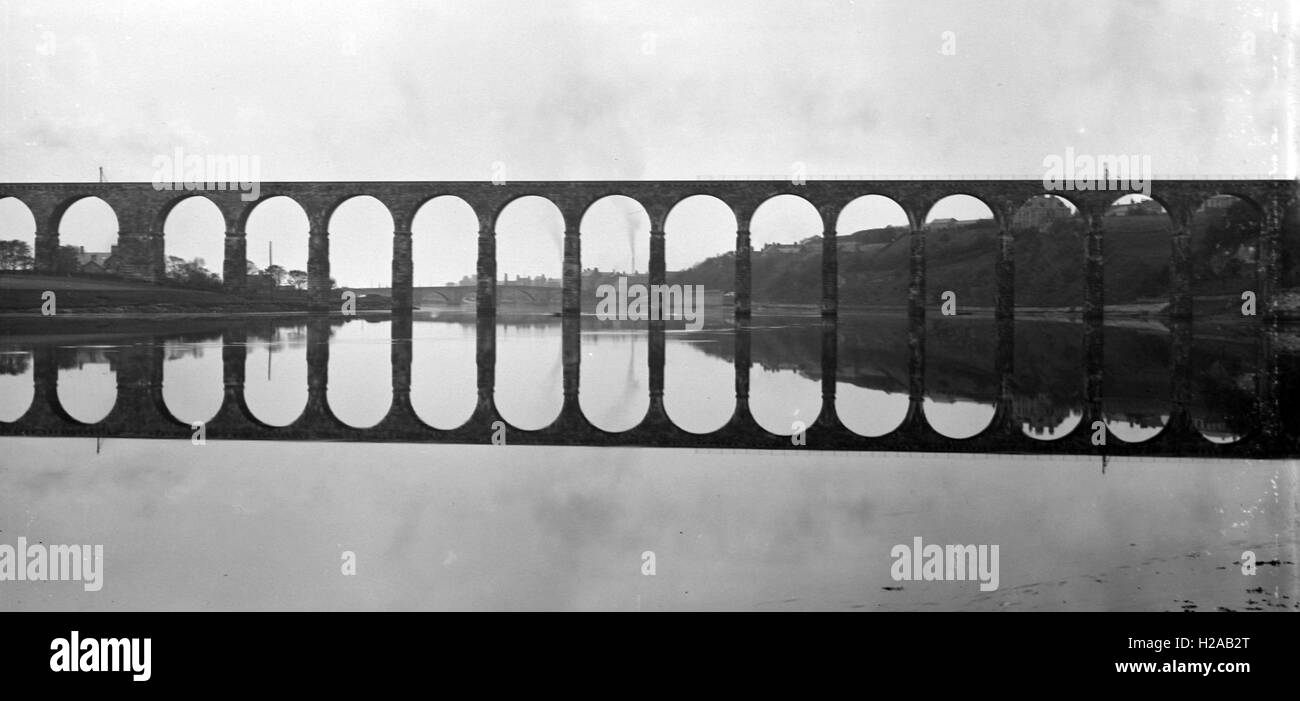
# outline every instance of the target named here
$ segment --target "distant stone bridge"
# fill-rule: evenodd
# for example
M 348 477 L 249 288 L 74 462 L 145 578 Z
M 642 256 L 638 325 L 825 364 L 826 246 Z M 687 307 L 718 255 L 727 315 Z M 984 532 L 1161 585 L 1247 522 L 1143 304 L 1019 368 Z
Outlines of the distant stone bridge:
M 509 283 L 497 283 L 497 300 L 499 304 L 535 305 L 559 308 L 562 301 L 563 288 L 556 286 L 520 285 Z M 411 296 L 415 305 L 426 304 L 459 305 L 468 300 L 474 300 L 478 287 L 465 285 L 448 285 L 446 286 L 416 286 L 411 288 Z M 392 288 L 346 288 L 361 294 L 373 294 L 392 296 L 394 292 Z

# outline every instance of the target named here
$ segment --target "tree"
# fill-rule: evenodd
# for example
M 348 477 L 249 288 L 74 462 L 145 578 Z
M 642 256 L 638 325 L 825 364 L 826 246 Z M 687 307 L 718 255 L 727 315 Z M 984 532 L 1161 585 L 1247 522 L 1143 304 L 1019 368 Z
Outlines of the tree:
M 34 263 L 30 247 L 26 242 L 19 240 L 0 241 L 0 270 L 27 270 L 32 268 Z
M 64 245 L 59 247 L 56 256 L 54 267 L 54 272 L 62 274 L 66 274 L 78 272 L 80 268 L 78 260 L 79 249 L 74 246 Z
M 270 276 L 274 282 L 275 286 L 279 287 L 284 285 L 288 275 L 284 268 L 278 265 L 270 265 L 265 269 L 266 274 Z
M 0 355 L 0 375 L 23 375 L 28 371 L 30 364 L 30 356 L 25 353 L 6 353 Z
M 293 270 L 288 273 L 290 285 L 296 289 L 303 290 L 307 288 L 308 284 L 308 276 L 305 271 L 297 270 Z
M 197 258 L 187 261 L 175 256 L 168 256 L 166 277 L 173 282 L 188 286 L 204 288 L 214 288 L 220 286 L 220 277 L 206 269 L 203 258 Z
M 182 276 L 182 270 L 185 265 L 185 261 L 181 258 L 176 256 L 167 256 L 165 275 L 168 279 L 179 280 Z

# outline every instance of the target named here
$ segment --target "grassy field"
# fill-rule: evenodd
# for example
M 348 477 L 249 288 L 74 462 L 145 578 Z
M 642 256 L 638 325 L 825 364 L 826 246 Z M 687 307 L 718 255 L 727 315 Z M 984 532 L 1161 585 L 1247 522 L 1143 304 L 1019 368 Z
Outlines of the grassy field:
M 46 290 L 56 293 L 57 312 L 240 312 L 287 311 L 308 310 L 306 293 L 287 290 L 277 297 L 267 296 L 248 297 L 216 291 L 202 290 L 159 284 L 107 278 L 8 273 L 0 275 L 0 312 L 17 313 L 27 312 L 39 314 L 43 303 L 42 296 Z

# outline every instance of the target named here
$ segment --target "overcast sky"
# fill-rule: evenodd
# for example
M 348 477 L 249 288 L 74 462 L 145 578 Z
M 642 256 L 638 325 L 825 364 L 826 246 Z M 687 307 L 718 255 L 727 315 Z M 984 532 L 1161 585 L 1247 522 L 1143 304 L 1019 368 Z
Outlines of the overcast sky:
M 151 180 L 154 157 L 182 148 L 186 153 L 255 155 L 263 180 L 487 180 L 502 169 L 508 179 L 691 179 L 707 175 L 785 177 L 801 162 L 808 176 L 1043 176 L 1045 156 L 1065 153 L 1149 155 L 1155 176 L 1294 176 L 1294 131 L 1287 128 L 1286 85 L 1296 76 L 1282 34 L 1294 29 L 1286 2 L 909 2 L 676 2 L 427 2 L 3 0 L 3 100 L 0 104 L 0 181 L 94 180 L 101 165 L 110 180 Z M 335 276 L 347 285 L 387 284 L 390 223 L 382 208 L 354 201 L 331 228 Z M 449 202 L 416 224 L 417 284 L 436 284 L 473 271 L 475 222 Z M 559 274 L 555 222 L 545 207 L 522 206 L 501 230 L 502 272 Z M 631 204 L 612 203 L 585 225 L 609 240 L 584 239 L 584 265 L 611 268 L 646 267 L 642 215 Z M 735 226 L 724 210 L 699 205 L 669 222 L 669 268 L 681 267 L 731 246 Z M 277 213 L 269 203 L 250 225 L 250 257 L 265 265 L 265 239 L 275 239 L 277 264 L 306 266 L 305 225 L 287 204 Z M 197 201 L 168 225 L 168 253 L 203 257 L 220 270 L 220 222 Z M 754 222 L 755 244 L 819 234 L 812 212 L 775 203 Z M 71 212 L 63 230 L 67 241 L 106 250 L 115 233 L 88 201 Z M 841 232 L 886 223 L 896 211 L 860 206 L 861 222 L 840 223 Z M 0 205 L 1 237 L 27 236 L 14 204 Z M 958 206 L 944 216 L 973 217 L 979 209 Z M 708 235 L 673 238 L 674 226 Z

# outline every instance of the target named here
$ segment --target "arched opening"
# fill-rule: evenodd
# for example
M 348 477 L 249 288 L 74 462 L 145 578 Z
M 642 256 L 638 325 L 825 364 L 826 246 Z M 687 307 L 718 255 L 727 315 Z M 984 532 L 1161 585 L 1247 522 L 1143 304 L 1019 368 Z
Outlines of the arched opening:
M 756 422 L 767 431 L 778 435 L 793 435 L 812 425 L 821 411 L 821 274 L 823 222 L 815 207 L 805 199 L 794 195 L 779 195 L 762 202 L 751 220 L 751 343 L 750 408 Z
M 897 202 L 881 195 L 868 195 L 856 198 L 841 210 L 836 223 L 838 282 L 836 412 L 842 424 L 860 436 L 882 436 L 895 430 L 905 419 L 909 404 L 908 329 L 907 303 L 910 278 L 910 228 L 907 214 Z
M 925 396 L 923 405 L 926 419 L 934 430 L 953 439 L 969 438 L 983 431 L 993 419 L 1000 385 L 996 367 L 997 335 L 995 319 L 997 284 L 996 268 L 999 228 L 991 210 L 983 201 L 969 195 L 959 194 L 942 198 L 930 209 L 925 220 L 926 283 Z
M 357 292 L 357 311 L 391 310 L 391 274 L 394 228 L 392 215 L 382 202 L 371 196 L 354 196 L 341 203 L 332 213 L 328 223 L 331 275 L 341 288 Z M 391 323 L 354 318 L 335 328 L 330 341 L 328 402 L 334 415 L 348 425 L 361 428 L 377 425 L 391 408 Z
M 665 223 L 665 254 L 666 282 L 671 285 L 689 286 L 695 299 L 704 294 L 699 317 L 695 322 L 665 328 L 664 410 L 674 424 L 686 431 L 703 434 L 717 430 L 727 423 L 735 411 L 734 331 L 733 324 L 736 222 L 733 211 L 718 198 L 707 195 L 695 195 L 681 200 L 670 211 Z
M 1168 422 L 1171 401 L 1171 334 L 1167 324 L 1171 290 L 1171 249 L 1172 223 L 1164 207 L 1152 198 L 1136 194 L 1119 197 L 1103 215 L 1103 284 L 1105 325 L 1103 347 L 1102 407 L 1108 428 L 1116 437 L 1129 442 L 1140 442 L 1156 436 Z
M 94 424 L 102 420 L 109 414 L 116 402 L 117 395 L 116 364 L 119 347 L 112 345 L 78 345 L 57 348 L 56 355 L 58 370 L 58 398 L 65 411 L 73 418 L 83 423 Z
M 330 247 L 331 274 L 340 288 L 357 289 L 390 288 L 394 227 L 392 215 L 384 204 L 374 197 L 363 195 L 349 198 L 338 206 L 331 215 L 328 224 Z
M 462 198 L 442 195 L 427 202 L 417 211 L 412 224 L 412 255 L 414 270 L 414 303 L 419 310 L 412 323 L 412 376 L 411 401 L 419 419 L 439 429 L 454 429 L 469 419 L 476 405 L 476 365 L 474 349 L 476 341 L 475 308 L 472 301 L 476 293 L 479 220 L 474 211 Z
M 108 203 L 97 197 L 84 197 L 71 204 L 61 215 L 58 226 L 60 245 L 55 258 L 54 271 L 61 274 L 104 275 L 118 275 L 122 261 L 117 254 L 119 223 L 115 213 Z
M 329 342 L 327 401 L 334 416 L 349 426 L 367 428 L 378 424 L 390 410 L 392 398 L 391 371 L 392 330 L 390 321 L 353 318 L 333 327 Z
M 563 406 L 562 338 L 561 319 L 551 316 L 561 308 L 564 221 L 559 209 L 547 199 L 536 196 L 525 196 L 509 203 L 499 215 L 495 228 L 497 240 L 497 290 L 495 402 L 501 416 L 514 426 L 526 430 L 537 430 L 553 422 Z M 509 295 L 505 287 L 527 287 L 545 301 L 538 303 L 517 295 Z
M 1257 386 L 1260 379 L 1258 335 L 1254 326 L 1242 326 L 1260 318 L 1257 269 L 1262 218 L 1258 209 L 1242 198 L 1220 194 L 1206 199 L 1194 212 L 1190 222 L 1190 267 L 1194 322 L 1191 354 L 1192 392 L 1190 411 L 1193 424 L 1210 441 L 1221 443 L 1234 442 L 1249 432 L 1258 419 L 1255 407 Z
M 14 197 L 0 198 L 0 273 L 32 271 L 35 266 L 35 220 L 29 208 L 21 201 Z
M 34 374 L 32 350 L 28 347 L 6 344 L 0 346 L 0 422 L 13 422 L 19 420 L 28 410 L 34 396 Z
M 216 415 L 222 405 L 224 384 L 222 351 L 224 344 L 221 334 L 208 335 L 183 335 L 163 341 L 164 355 L 162 392 L 164 401 L 169 411 L 176 419 L 186 422 L 206 422 Z
M 1015 211 L 1011 224 L 1015 270 L 1014 282 L 1015 324 L 1014 373 L 1012 379 L 1013 409 L 1025 435 L 1042 440 L 1056 440 L 1072 432 L 1082 419 L 1085 401 L 1083 375 L 1085 359 L 1081 321 L 1085 294 L 1084 259 L 1087 225 L 1075 205 L 1061 196 L 1043 194 L 1031 198 Z
M 0 198 L 0 275 L 32 272 L 35 266 L 35 219 L 26 205 L 15 197 Z M 30 348 L 6 344 L 0 346 L 0 422 L 13 422 L 21 418 L 29 408 L 34 394 L 33 356 Z M 40 291 L 33 290 L 33 299 Z M 15 287 L 22 284 L 14 280 Z
M 306 405 L 308 392 L 308 380 L 306 346 L 307 342 L 307 329 L 305 325 L 280 325 L 268 323 L 256 325 L 249 329 L 245 340 L 246 351 L 244 395 L 249 410 L 260 422 L 273 426 L 286 426 L 294 422 L 302 413 Z
M 579 403 L 585 417 L 596 427 L 606 431 L 619 432 L 633 428 L 644 419 L 649 403 L 648 352 L 649 292 L 649 250 L 650 218 L 639 202 L 623 195 L 610 195 L 597 200 L 585 212 L 580 224 L 581 240 L 583 307 L 595 311 L 582 319 Z
M 303 301 L 307 299 L 307 268 L 310 228 L 307 214 L 297 202 L 286 196 L 275 196 L 259 202 L 249 215 L 246 225 L 246 267 L 247 271 L 246 292 L 255 295 L 268 295 Z
M 203 289 L 221 289 L 224 255 L 225 219 L 218 207 L 204 196 L 192 196 L 178 202 L 167 214 L 164 224 L 165 277 L 169 283 Z

